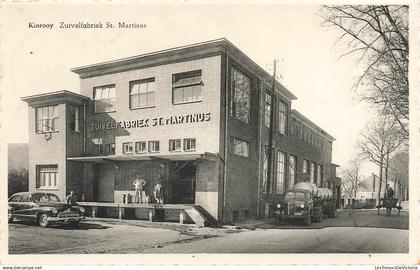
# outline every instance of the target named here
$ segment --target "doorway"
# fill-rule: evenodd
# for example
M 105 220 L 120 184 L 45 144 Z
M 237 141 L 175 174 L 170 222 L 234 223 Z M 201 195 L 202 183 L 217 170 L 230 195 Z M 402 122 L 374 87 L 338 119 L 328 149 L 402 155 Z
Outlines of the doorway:
M 196 178 L 196 164 L 192 161 L 173 161 L 170 163 L 169 182 L 170 187 L 168 196 L 171 204 L 195 204 Z

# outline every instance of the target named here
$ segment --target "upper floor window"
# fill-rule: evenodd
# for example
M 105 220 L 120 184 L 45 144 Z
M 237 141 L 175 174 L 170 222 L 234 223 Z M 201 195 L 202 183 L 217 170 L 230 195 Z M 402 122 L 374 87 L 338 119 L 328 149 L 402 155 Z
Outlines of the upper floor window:
M 269 128 L 271 123 L 271 118 L 272 100 L 272 95 L 268 93 L 265 93 L 265 97 L 264 112 L 264 120 L 265 126 Z
M 136 153 L 146 153 L 147 151 L 146 141 L 139 141 L 135 143 L 135 149 Z
M 129 96 L 130 94 L 130 109 L 142 108 L 146 107 L 150 107 L 155 105 L 155 82 L 154 78 L 149 78 L 151 79 L 148 79 L 137 81 L 130 82 L 130 91 Z
M 153 153 L 154 152 L 159 152 L 160 150 L 160 145 L 159 141 L 150 141 L 148 142 L 149 144 L 149 152 Z
M 173 139 L 169 140 L 169 151 L 173 152 L 176 151 L 181 151 L 181 140 L 179 139 Z
M 37 165 L 36 168 L 37 177 L 36 180 L 37 188 L 57 188 L 58 186 L 58 165 L 54 164 L 50 165 Z
M 108 86 L 103 86 L 95 87 L 94 90 L 94 107 L 95 113 L 98 113 L 111 112 L 115 111 L 115 107 L 114 109 L 116 99 L 115 96 L 115 85 L 106 85 Z
M 133 153 L 133 142 L 127 142 L 122 144 L 123 149 L 122 149 L 123 154 L 126 154 Z
M 196 139 L 194 138 L 187 138 L 185 139 L 184 140 L 184 151 L 192 151 L 196 150 Z
M 231 90 L 231 115 L 235 118 L 248 124 L 249 123 L 250 113 L 251 88 L 251 79 L 243 73 L 235 68 L 232 68 L 232 74 L 231 79 L 232 77 Z
M 234 154 L 246 157 L 249 157 L 249 151 L 250 145 L 249 147 L 249 142 L 244 141 L 236 138 L 233 138 L 233 147 L 234 145 L 233 152 Z
M 201 94 L 203 84 L 202 79 L 202 70 L 197 70 L 199 71 L 194 71 L 190 72 L 175 74 L 173 76 L 173 103 L 175 104 L 180 103 L 184 103 L 200 101 L 202 100 L 202 92 Z
M 281 134 L 286 134 L 287 113 L 287 104 L 281 101 L 279 101 L 278 120 L 278 130 L 280 133 Z
M 70 106 L 70 129 L 76 132 L 80 132 L 80 116 L 79 107 L 75 106 Z
M 36 132 L 39 133 L 52 132 L 57 131 L 58 109 L 58 105 L 53 105 L 55 106 L 49 106 L 36 108 Z

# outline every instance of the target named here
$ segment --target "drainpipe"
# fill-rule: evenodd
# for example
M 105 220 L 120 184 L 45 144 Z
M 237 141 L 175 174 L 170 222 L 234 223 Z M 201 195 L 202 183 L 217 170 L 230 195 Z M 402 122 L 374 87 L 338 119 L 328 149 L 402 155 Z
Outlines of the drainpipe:
M 83 154 L 86 154 L 86 102 L 84 99 L 83 104 Z
M 259 217 L 260 213 L 260 194 L 261 174 L 261 167 L 262 151 L 264 151 L 262 148 L 262 142 L 261 144 L 262 136 L 262 124 L 261 120 L 262 114 L 262 101 L 261 103 L 263 96 L 263 84 L 264 86 L 263 78 L 259 77 L 260 83 L 259 101 L 258 112 L 259 115 L 258 120 L 258 136 L 257 140 L 258 144 L 258 151 L 259 155 L 258 156 L 257 183 L 257 217 Z
M 267 200 L 265 206 L 265 215 L 266 219 L 268 217 L 268 213 L 269 203 L 268 201 L 270 193 L 270 189 L 272 184 L 272 172 L 273 168 L 272 164 L 273 160 L 273 152 L 272 148 L 273 148 L 274 116 L 274 110 L 276 106 L 275 92 L 275 88 L 276 64 L 276 60 L 274 60 L 273 73 L 272 82 L 271 103 L 270 120 L 269 141 L 268 149 L 267 170 L 267 177 L 266 198 Z
M 226 205 L 226 192 L 227 174 L 227 170 L 228 140 L 228 128 L 229 106 L 229 72 L 229 57 L 228 52 L 229 51 L 225 50 L 225 60 L 226 58 L 225 65 L 225 116 L 224 137 L 224 158 L 223 179 L 223 198 L 222 217 L 222 221 L 226 220 L 225 219 Z

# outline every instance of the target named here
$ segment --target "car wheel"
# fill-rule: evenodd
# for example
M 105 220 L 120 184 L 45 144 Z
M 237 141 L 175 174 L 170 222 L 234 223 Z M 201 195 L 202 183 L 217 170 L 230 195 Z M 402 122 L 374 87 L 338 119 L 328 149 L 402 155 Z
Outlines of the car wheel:
M 38 218 L 38 224 L 42 227 L 44 228 L 49 226 L 48 215 L 44 213 L 45 214 L 41 214 Z

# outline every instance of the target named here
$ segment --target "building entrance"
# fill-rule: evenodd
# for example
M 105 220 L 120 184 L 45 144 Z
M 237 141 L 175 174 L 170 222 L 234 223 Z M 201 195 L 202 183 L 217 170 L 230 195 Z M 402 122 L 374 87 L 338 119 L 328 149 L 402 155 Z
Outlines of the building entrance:
M 169 193 L 168 195 L 169 203 L 176 204 L 195 204 L 196 178 L 196 166 L 193 161 L 173 161 L 170 163 L 169 182 Z

